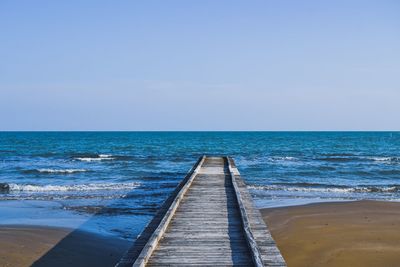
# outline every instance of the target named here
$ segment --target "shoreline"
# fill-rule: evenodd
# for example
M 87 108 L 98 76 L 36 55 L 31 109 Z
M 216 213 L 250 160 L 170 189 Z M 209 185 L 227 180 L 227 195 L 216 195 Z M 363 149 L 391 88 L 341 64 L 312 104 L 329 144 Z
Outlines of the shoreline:
M 88 266 L 114 266 L 122 256 L 132 243 L 128 241 L 100 235 L 79 230 L 64 228 L 28 225 L 0 225 L 0 266 L 5 267 L 26 267 L 30 266 L 34 267 L 67 266 L 75 266 L 79 267 Z
M 261 213 L 285 260 L 290 267 L 319 266 L 335 267 L 344 266 L 363 266 L 367 267 L 378 266 L 397 266 L 400 259 L 400 202 L 362 200 L 360 201 L 330 202 L 314 203 L 303 205 L 280 207 L 261 209 Z M 114 266 L 131 245 L 129 241 L 79 230 L 67 228 L 27 225 L 0 225 L 0 266 L 5 267 L 11 266 L 16 267 L 34 266 L 32 267 L 63 266 Z
M 260 210 L 264 219 L 289 267 L 317 266 L 337 267 L 342 266 L 363 266 L 367 267 L 378 266 L 397 266 L 400 259 L 400 207 L 400 202 L 362 200 L 360 201 L 330 202 L 314 203 L 303 205 L 284 207 L 268 208 Z

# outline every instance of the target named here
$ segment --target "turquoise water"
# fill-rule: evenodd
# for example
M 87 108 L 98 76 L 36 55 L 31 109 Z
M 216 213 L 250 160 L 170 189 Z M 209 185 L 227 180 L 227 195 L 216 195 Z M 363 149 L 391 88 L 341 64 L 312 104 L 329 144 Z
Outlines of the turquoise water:
M 1 132 L 0 137 L 0 183 L 4 183 L 0 195 L 0 223 L 5 224 L 15 223 L 74 227 L 90 231 L 132 239 L 136 237 L 155 213 L 163 201 L 201 155 L 228 155 L 234 158 L 258 206 L 267 207 L 336 200 L 373 199 L 400 200 L 400 133 L 396 132 Z

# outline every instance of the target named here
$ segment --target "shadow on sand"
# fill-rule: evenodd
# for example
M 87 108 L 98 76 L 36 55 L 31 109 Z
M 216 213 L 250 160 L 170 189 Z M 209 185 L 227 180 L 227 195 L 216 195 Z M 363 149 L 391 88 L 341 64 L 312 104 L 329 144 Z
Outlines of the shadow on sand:
M 194 171 L 194 167 L 201 161 L 200 157 L 197 162 L 168 198 L 164 202 L 148 225 L 145 228 L 141 234 L 134 242 L 117 238 L 102 236 L 85 232 L 79 229 L 74 230 L 65 237 L 44 255 L 32 264 L 31 267 L 72 267 L 108 267 L 115 266 L 119 261 L 121 266 L 131 266 L 134 260 L 140 251 L 143 245 L 157 226 L 173 201 L 175 197 Z M 100 216 L 95 214 L 86 224 Z M 102 214 L 100 210 L 97 214 Z
M 62 267 L 66 266 L 83 267 L 88 267 L 92 266 L 101 267 L 106 267 L 114 266 L 119 260 L 130 245 L 129 241 L 116 238 L 112 238 L 89 233 L 77 229 L 71 232 L 56 245 L 38 260 L 34 262 L 31 266 L 36 267 L 55 267 L 53 266 Z

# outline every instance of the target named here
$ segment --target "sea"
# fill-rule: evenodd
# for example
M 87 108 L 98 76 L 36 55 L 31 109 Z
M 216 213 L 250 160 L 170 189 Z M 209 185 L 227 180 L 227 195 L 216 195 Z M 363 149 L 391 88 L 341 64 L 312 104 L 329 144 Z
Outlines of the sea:
M 134 241 L 161 205 L 201 155 L 227 155 L 233 157 L 258 207 L 262 208 L 297 205 L 324 201 L 346 201 L 366 199 L 394 201 L 400 201 L 400 132 L 0 132 L 0 224 L 7 225 L 16 224 L 67 227 Z

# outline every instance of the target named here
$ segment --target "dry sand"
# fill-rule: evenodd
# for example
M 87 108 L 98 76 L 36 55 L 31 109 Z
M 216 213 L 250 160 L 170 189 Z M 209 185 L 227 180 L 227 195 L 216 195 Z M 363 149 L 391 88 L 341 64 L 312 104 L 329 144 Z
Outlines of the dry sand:
M 392 202 L 362 201 L 355 202 L 323 203 L 281 208 L 263 209 L 262 214 L 289 267 L 311 267 L 315 266 L 336 267 L 356 266 L 371 267 L 383 267 L 400 266 L 400 203 Z
M 94 266 L 98 267 L 105 266 L 114 266 L 129 246 L 130 242 L 118 239 L 109 238 L 76 230 L 72 230 L 63 228 L 58 228 L 27 226 L 0 226 L 0 267 L 23 267 L 32 266 L 36 267 L 65 266 L 83 267 Z

